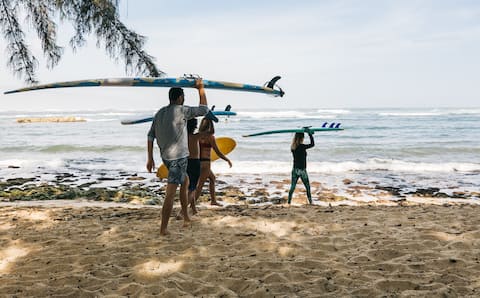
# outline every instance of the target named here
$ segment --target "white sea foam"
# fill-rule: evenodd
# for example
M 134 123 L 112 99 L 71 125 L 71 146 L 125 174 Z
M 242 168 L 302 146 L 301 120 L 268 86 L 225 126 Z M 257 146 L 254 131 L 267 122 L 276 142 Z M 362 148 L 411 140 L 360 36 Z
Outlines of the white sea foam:
M 315 112 L 322 114 L 349 114 L 352 112 L 348 110 L 336 109 L 320 109 Z
M 282 118 L 283 119 L 311 119 L 326 118 L 330 119 L 335 118 L 335 115 L 327 114 L 329 115 L 322 115 L 309 113 L 301 111 L 295 111 L 264 111 L 260 112 L 254 111 L 241 111 L 237 112 L 237 116 L 258 119 L 270 119 L 274 118 L 278 119 Z
M 23 170 L 28 170 L 40 168 L 59 169 L 64 168 L 65 164 L 64 160 L 60 159 L 49 159 L 47 160 L 39 158 L 31 158 L 29 159 L 10 159 L 0 160 L 0 168 L 6 168 L 10 166 L 14 166 L 19 167 Z
M 378 113 L 378 115 L 383 116 L 390 116 L 409 117 L 415 117 L 434 116 L 438 116 L 443 114 L 439 112 L 380 112 L 382 113 Z
M 423 110 L 416 110 L 394 111 L 390 111 L 378 112 L 378 115 L 383 116 L 388 116 L 409 117 L 422 117 L 435 116 L 458 115 L 470 115 L 468 116 L 479 115 L 480 117 L 480 109 L 472 108 L 474 109 L 443 109 Z
M 480 172 L 480 163 L 458 163 L 454 162 L 440 163 L 410 162 L 396 160 L 378 159 L 374 158 L 363 161 L 323 162 L 308 162 L 308 173 L 343 173 L 361 171 L 382 171 L 398 173 L 406 172 L 413 173 L 423 173 L 427 172 L 434 173 L 451 173 L 458 172 L 471 173 Z M 212 165 L 213 170 L 225 174 L 231 173 L 248 174 L 287 173 L 291 171 L 292 165 L 291 161 L 286 162 L 272 161 L 253 162 L 243 161 L 234 162 L 234 166 L 230 169 L 226 163 L 219 161 Z

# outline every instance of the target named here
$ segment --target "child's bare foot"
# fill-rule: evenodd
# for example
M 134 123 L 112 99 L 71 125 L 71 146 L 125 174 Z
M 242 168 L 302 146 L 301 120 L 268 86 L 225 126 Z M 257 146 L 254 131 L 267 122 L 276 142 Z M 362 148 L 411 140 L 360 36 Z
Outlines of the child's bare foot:
M 192 222 L 189 218 L 189 220 L 184 220 L 183 227 L 188 228 L 192 226 Z
M 220 203 L 216 201 L 212 201 L 211 204 L 212 205 L 218 206 L 222 206 L 222 204 L 220 204 Z
M 193 215 L 197 214 L 197 210 L 195 205 L 191 205 L 192 213 Z

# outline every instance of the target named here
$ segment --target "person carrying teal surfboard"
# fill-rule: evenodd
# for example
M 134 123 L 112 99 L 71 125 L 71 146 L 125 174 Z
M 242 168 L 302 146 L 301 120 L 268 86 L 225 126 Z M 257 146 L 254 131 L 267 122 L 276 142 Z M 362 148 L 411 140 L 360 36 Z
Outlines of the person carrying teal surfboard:
M 304 136 L 304 132 L 299 132 L 295 133 L 291 146 L 291 150 L 293 157 L 293 168 L 291 174 L 291 186 L 289 191 L 288 200 L 288 204 L 290 204 L 294 190 L 295 190 L 298 179 L 300 178 L 305 186 L 309 203 L 312 204 L 311 192 L 310 189 L 309 178 L 306 169 L 306 158 L 307 154 L 306 150 L 315 146 L 314 142 L 313 133 L 307 128 L 305 128 L 305 132 L 307 132 L 309 136 L 310 140 L 310 144 L 307 145 L 303 144 Z

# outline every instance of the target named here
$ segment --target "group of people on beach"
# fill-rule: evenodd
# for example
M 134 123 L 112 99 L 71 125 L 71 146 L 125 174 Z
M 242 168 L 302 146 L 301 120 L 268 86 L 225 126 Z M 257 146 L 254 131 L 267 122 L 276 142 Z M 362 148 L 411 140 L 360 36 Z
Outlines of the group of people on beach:
M 214 135 L 213 114 L 209 113 L 204 85 L 202 79 L 197 79 L 194 84 L 199 93 L 199 105 L 196 107 L 184 106 L 185 97 L 183 89 L 175 87 L 169 90 L 169 105 L 161 108 L 155 115 L 148 134 L 147 149 L 147 169 L 150 173 L 155 165 L 153 154 L 153 142 L 155 138 L 160 151 L 162 160 L 168 170 L 166 194 L 162 210 L 162 215 L 160 231 L 160 235 L 168 235 L 167 226 L 173 207 L 174 198 L 179 184 L 180 188 L 179 194 L 181 205 L 181 213 L 186 226 L 190 225 L 190 218 L 188 214 L 188 204 L 192 209 L 193 213 L 197 213 L 195 203 L 200 194 L 205 182 L 209 179 L 212 203 L 217 205 L 215 194 L 215 177 L 210 168 L 210 157 L 211 149 L 215 150 L 218 156 L 228 162 L 231 167 L 231 162 L 218 148 Z M 205 116 L 201 122 L 198 133 L 195 133 L 197 122 L 196 117 Z
M 180 185 L 179 195 L 184 226 L 189 226 L 191 221 L 188 212 L 188 205 L 190 205 L 193 214 L 197 213 L 196 202 L 207 179 L 209 180 L 209 187 L 212 205 L 217 205 L 215 193 L 215 176 L 211 170 L 210 163 L 210 155 L 212 149 L 232 167 L 231 161 L 219 150 L 215 140 L 213 119 L 215 118 L 208 107 L 205 89 L 201 78 L 195 80 L 195 86 L 199 94 L 199 105 L 195 107 L 184 106 L 185 95 L 182 88 L 174 87 L 169 90 L 169 105 L 162 107 L 155 115 L 148 134 L 147 149 L 147 169 L 150 173 L 155 167 L 153 155 L 153 142 L 156 138 L 162 160 L 168 170 L 166 193 L 163 205 L 160 231 L 160 235 L 169 235 L 167 228 L 173 207 L 174 199 L 178 186 Z M 291 184 L 288 199 L 289 205 L 299 177 L 306 187 L 308 200 L 312 204 L 308 175 L 306 171 L 306 150 L 314 146 L 313 132 L 306 130 L 310 138 L 310 144 L 303 145 L 304 133 L 296 133 L 293 139 L 291 147 L 294 161 Z M 196 134 L 197 122 L 196 117 L 204 116 Z

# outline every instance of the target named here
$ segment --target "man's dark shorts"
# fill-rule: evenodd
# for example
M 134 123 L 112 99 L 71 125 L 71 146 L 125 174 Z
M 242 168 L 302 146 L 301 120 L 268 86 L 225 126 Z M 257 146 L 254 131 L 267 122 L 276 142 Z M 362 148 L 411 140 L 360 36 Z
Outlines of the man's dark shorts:
M 200 174 L 201 165 L 200 164 L 200 159 L 188 159 L 187 173 L 189 177 L 189 181 L 190 179 L 188 190 L 193 192 L 196 188 Z
M 167 168 L 168 170 L 168 177 L 167 182 L 173 184 L 183 184 L 185 179 L 187 175 L 187 159 L 188 161 L 187 157 L 175 160 L 163 160 L 163 162 Z

